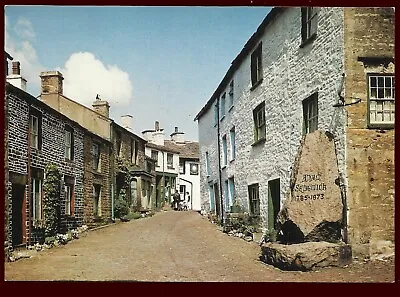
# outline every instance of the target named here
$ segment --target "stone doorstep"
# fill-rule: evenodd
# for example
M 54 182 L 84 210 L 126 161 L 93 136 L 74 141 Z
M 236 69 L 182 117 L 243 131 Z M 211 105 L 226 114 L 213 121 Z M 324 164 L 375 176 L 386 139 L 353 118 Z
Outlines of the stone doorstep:
M 261 253 L 260 260 L 265 263 L 272 265 L 283 270 L 292 270 L 309 271 L 318 268 L 332 266 L 337 266 L 342 267 L 351 263 L 352 261 L 352 251 L 351 246 L 343 243 L 315 242 L 309 242 L 297 244 L 286 245 L 272 242 L 262 244 L 261 249 Z

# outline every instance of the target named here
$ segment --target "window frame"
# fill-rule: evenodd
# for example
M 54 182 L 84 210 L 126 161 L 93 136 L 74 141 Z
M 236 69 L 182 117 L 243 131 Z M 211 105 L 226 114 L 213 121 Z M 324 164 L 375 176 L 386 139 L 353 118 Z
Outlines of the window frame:
M 153 149 L 151 151 L 151 159 L 155 160 L 156 162 L 155 161 L 155 166 L 158 167 L 160 166 L 158 160 L 158 151 Z
M 65 159 L 70 160 L 72 161 L 74 158 L 74 131 L 72 127 L 66 125 L 65 128 L 64 134 L 65 140 Z M 68 132 L 70 136 L 70 140 L 69 147 L 67 146 L 67 142 L 68 138 L 67 136 Z M 69 148 L 69 155 L 68 153 L 68 149 Z
M 174 164 L 173 160 L 174 162 L 173 154 L 171 153 L 167 153 L 167 168 L 172 169 L 174 169 Z
M 232 176 L 228 178 L 229 197 L 229 205 L 232 206 L 235 199 L 235 187 L 234 176 Z
M 304 47 L 304 46 L 312 41 L 317 37 L 318 23 L 318 15 L 319 9 L 316 7 L 302 7 L 301 10 L 301 43 L 300 47 Z
M 222 157 L 223 165 L 222 163 L 223 168 L 227 166 L 227 136 L 226 134 L 222 136 L 222 147 L 223 159 Z
M 120 131 L 116 130 L 115 133 L 115 138 L 117 154 L 115 155 L 120 156 L 121 156 L 122 140 L 122 133 Z
M 259 183 L 255 183 L 255 184 L 248 185 L 248 189 L 249 209 L 249 213 L 253 216 L 259 216 L 260 214 L 260 202 Z
M 253 90 L 262 82 L 263 78 L 262 47 L 262 42 L 260 42 L 255 48 L 253 52 L 251 54 L 251 67 L 250 65 L 251 71 L 251 81 L 252 85 L 251 90 Z
M 137 154 L 138 156 L 137 150 L 137 146 L 138 144 L 136 140 L 132 138 L 131 141 L 131 147 L 130 147 L 131 149 L 130 153 L 131 161 L 132 164 L 137 164 Z
M 95 172 L 100 172 L 101 168 L 100 164 L 101 159 L 100 157 L 101 153 L 100 148 L 100 144 L 97 142 L 93 141 L 92 144 L 92 152 L 91 150 L 92 156 L 92 170 L 97 171 Z M 94 148 L 97 147 L 97 154 L 95 154 L 95 152 Z M 97 159 L 96 157 L 97 155 Z
M 235 126 L 233 126 L 230 130 L 230 162 L 231 162 L 235 160 L 236 150 L 236 137 Z
M 229 108 L 228 112 L 233 108 L 234 104 L 234 81 L 233 78 L 229 85 L 229 93 L 228 91 L 229 99 Z
M 181 174 L 185 174 L 186 170 L 185 169 L 186 162 L 183 160 L 179 160 L 179 173 Z
M 386 129 L 390 129 L 394 128 L 395 122 L 395 73 L 378 73 L 372 72 L 367 74 L 366 78 L 367 80 L 367 127 L 371 129 L 377 129 L 375 128 Z M 371 101 L 380 102 L 378 101 L 387 102 L 393 102 L 393 122 L 371 122 Z M 378 78 L 383 76 L 383 91 L 385 97 L 385 89 L 388 89 L 384 86 L 386 85 L 385 78 L 390 76 L 392 86 L 390 89 L 392 90 L 393 98 L 375 98 L 371 99 L 371 77 L 377 77 L 376 88 L 377 97 L 378 97 L 379 93 Z M 382 113 L 384 112 L 383 105 L 382 107 Z
M 226 93 L 225 91 L 221 97 L 220 112 L 220 121 L 221 121 L 225 118 L 226 112 Z
M 209 152 L 205 152 L 206 169 L 206 176 L 210 176 L 210 170 L 211 172 L 210 163 L 210 159 Z
M 95 184 L 94 183 L 92 187 L 93 201 L 93 215 L 96 217 L 101 217 L 102 215 L 101 206 L 101 185 Z M 98 191 L 95 190 L 99 189 L 98 190 Z
M 259 104 L 253 109 L 253 115 L 254 135 L 254 141 L 253 145 L 254 145 L 266 140 L 266 128 L 265 107 L 265 101 L 264 101 Z M 261 113 L 263 118 L 263 122 L 261 123 L 259 119 L 260 117 L 260 111 Z M 263 131 L 263 135 L 261 138 L 260 135 L 260 131 Z
M 75 201 L 74 200 L 74 179 L 75 178 L 71 177 L 64 176 L 64 186 L 65 206 L 65 215 L 70 216 L 74 216 Z M 67 187 L 69 190 L 69 196 L 68 194 Z
M 34 108 L 31 107 L 29 113 L 29 136 L 30 148 L 35 148 L 33 149 L 41 150 L 42 146 L 42 113 L 38 110 Z M 36 118 L 36 127 L 33 127 L 33 118 Z M 32 138 L 36 139 L 35 140 L 33 145 L 33 143 Z
M 303 135 L 305 135 L 313 132 L 317 130 L 318 130 L 318 92 L 315 92 L 308 97 L 302 101 L 303 113 Z M 310 114 L 312 111 L 316 111 L 316 115 L 315 113 L 310 116 Z M 315 118 L 316 122 L 317 123 L 311 123 Z M 313 109 L 313 106 L 317 108 Z M 310 111 L 310 106 L 311 108 L 311 112 Z
M 30 216 L 33 221 L 38 220 L 42 220 L 43 218 L 43 205 L 42 201 L 43 191 L 43 179 L 39 177 L 31 177 L 31 187 L 30 192 L 31 190 L 30 205 Z M 38 182 L 39 191 L 37 193 L 36 190 L 36 182 Z M 38 207 L 39 209 L 36 208 Z
M 219 100 L 217 100 L 217 101 L 214 105 L 214 127 L 216 127 L 219 121 Z

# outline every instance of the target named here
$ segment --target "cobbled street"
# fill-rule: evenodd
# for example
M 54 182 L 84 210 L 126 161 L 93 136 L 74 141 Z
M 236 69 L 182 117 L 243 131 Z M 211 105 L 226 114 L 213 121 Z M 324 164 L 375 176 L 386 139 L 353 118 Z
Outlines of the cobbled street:
M 220 231 L 218 227 L 196 212 L 183 212 L 165 211 L 156 214 L 152 217 L 139 219 L 124 223 L 120 222 L 100 229 L 87 232 L 84 236 L 65 245 L 38 252 L 31 257 L 5 263 L 5 280 L 38 280 L 121 281 L 202 282 L 365 282 L 394 282 L 394 259 L 370 261 L 365 263 L 354 262 L 346 268 L 333 267 L 320 269 L 319 271 L 305 272 L 282 271 L 272 266 L 264 264 L 258 260 L 260 248 L 256 242 L 249 242 L 235 237 L 231 237 Z

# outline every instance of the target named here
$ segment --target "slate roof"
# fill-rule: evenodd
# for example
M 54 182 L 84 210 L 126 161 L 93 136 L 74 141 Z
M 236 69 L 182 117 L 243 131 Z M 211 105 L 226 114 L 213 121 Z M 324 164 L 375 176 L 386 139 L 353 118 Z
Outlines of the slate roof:
M 186 141 L 183 143 L 177 143 L 173 141 L 169 140 L 165 140 L 164 143 L 165 147 L 169 148 L 170 149 L 178 151 L 180 154 L 180 158 L 195 159 L 199 159 L 199 143 L 197 142 L 190 141 Z

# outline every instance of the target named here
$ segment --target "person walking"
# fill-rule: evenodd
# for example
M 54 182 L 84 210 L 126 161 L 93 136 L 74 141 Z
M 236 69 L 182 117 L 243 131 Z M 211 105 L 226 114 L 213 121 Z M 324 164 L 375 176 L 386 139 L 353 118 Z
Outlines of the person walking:
M 173 208 L 174 210 L 178 210 L 179 206 L 180 199 L 180 195 L 178 191 L 177 189 L 173 195 Z

